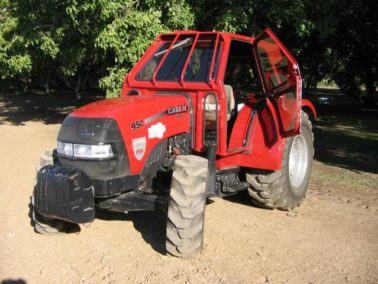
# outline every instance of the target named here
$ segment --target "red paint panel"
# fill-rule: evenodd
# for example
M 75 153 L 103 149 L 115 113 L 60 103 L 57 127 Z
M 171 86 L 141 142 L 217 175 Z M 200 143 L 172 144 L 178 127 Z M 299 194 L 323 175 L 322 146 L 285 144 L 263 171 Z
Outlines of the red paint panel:
M 281 169 L 281 161 L 285 139 L 279 135 L 279 127 L 276 113 L 272 103 L 268 102 L 265 109 L 261 110 L 258 115 L 255 116 L 250 135 L 250 141 L 245 151 L 219 158 L 216 163 L 217 169 L 223 169 L 236 166 L 276 171 Z M 248 107 L 244 107 L 245 109 L 242 114 L 243 119 L 247 119 L 247 114 L 253 110 Z M 240 133 L 235 132 L 235 138 L 236 140 L 241 138 Z M 242 129 L 240 132 L 244 132 Z
M 299 68 L 296 60 L 270 29 L 266 29 L 263 33 L 256 38 L 255 44 L 257 61 L 259 62 L 259 68 L 266 92 L 266 96 L 273 98 L 280 121 L 280 129 L 281 135 L 286 137 L 299 134 L 300 128 L 300 117 L 302 90 L 302 83 Z
M 70 115 L 82 117 L 102 117 L 113 118 L 117 122 L 125 143 L 127 153 L 129 158 L 131 170 L 131 174 L 138 174 L 140 173 L 151 150 L 161 141 L 177 134 L 188 132 L 190 127 L 190 118 L 189 111 L 173 114 L 163 113 L 168 111 L 169 108 L 177 106 L 188 106 L 188 100 L 183 96 L 166 94 L 152 96 L 139 96 L 123 97 L 115 99 L 104 100 L 92 103 L 75 111 Z M 146 137 L 146 146 L 144 155 L 142 159 L 138 160 L 135 155 L 133 149 L 133 139 L 143 138 Z M 165 127 L 164 135 L 160 138 L 149 138 L 149 128 L 159 124 Z M 133 130 L 131 124 L 137 121 L 143 121 L 143 124 L 140 128 Z
M 317 113 L 316 109 L 312 103 L 308 100 L 307 99 L 303 99 L 302 102 L 302 107 L 303 109 L 308 108 L 311 112 L 314 118 L 316 119 L 317 117 Z
M 243 147 L 243 141 L 246 136 L 248 129 L 248 123 L 249 123 L 252 110 L 250 107 L 245 105 L 239 112 L 233 128 L 231 134 L 229 145 L 228 149 L 232 149 L 239 148 Z

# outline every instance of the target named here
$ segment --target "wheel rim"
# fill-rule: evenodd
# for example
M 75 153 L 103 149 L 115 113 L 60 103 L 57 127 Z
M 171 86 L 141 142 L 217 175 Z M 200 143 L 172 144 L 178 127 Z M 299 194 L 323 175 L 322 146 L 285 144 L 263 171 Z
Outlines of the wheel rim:
M 292 143 L 289 156 L 289 178 L 290 182 L 294 188 L 299 188 L 305 178 L 308 166 L 308 147 L 305 138 L 301 135 L 299 135 L 294 137 L 293 143 Z

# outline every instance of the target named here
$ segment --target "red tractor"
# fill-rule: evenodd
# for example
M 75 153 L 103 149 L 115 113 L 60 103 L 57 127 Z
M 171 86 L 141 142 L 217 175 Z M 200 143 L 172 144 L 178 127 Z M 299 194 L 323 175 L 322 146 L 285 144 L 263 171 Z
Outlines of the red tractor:
M 194 256 L 202 250 L 206 199 L 215 196 L 222 197 L 232 195 L 241 191 L 248 191 L 254 203 L 267 208 L 291 209 L 299 205 L 308 190 L 314 151 L 312 128 L 307 112 L 316 117 L 316 111 L 310 102 L 302 99 L 302 80 L 297 62 L 271 30 L 267 29 L 256 38 L 228 33 L 214 32 L 180 31 L 160 35 L 126 77 L 119 98 L 97 101 L 76 110 L 67 116 L 58 134 L 57 147 L 50 156 L 42 158 L 33 197 L 33 217 L 36 231 L 45 234 L 56 233 L 70 226 L 93 222 L 96 208 L 119 212 L 162 209 L 167 212 L 166 249 L 169 254 L 183 258 Z

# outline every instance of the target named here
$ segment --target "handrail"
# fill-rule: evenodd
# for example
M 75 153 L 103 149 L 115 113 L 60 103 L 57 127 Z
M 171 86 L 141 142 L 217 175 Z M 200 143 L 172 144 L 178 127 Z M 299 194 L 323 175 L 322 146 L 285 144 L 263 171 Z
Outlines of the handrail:
M 208 76 L 209 80 L 209 83 L 212 84 L 214 82 L 215 78 L 212 78 L 212 71 L 214 67 L 215 63 L 216 55 L 217 55 L 217 51 L 219 40 L 219 33 L 217 33 L 215 46 L 214 47 L 214 52 L 212 57 L 212 61 L 210 67 Z
M 184 88 L 184 76 L 186 69 L 188 66 L 190 59 L 195 48 L 195 46 L 198 40 L 199 36 L 199 32 L 197 32 L 195 36 L 195 38 L 185 63 L 180 75 L 180 83 Z
M 155 86 L 156 84 L 156 76 L 160 70 L 162 66 L 163 63 L 167 57 L 171 50 L 173 46 L 174 46 L 180 35 L 180 33 L 177 33 L 173 41 L 169 47 L 167 52 L 166 52 L 161 60 L 158 65 L 152 77 L 152 82 Z

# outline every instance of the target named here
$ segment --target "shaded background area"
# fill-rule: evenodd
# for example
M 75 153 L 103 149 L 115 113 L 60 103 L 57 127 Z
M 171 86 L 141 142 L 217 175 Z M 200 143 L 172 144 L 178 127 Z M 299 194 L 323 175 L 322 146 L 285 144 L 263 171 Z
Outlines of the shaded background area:
M 378 154 L 378 108 L 360 105 L 354 98 L 344 95 L 338 90 L 326 90 L 317 91 L 312 93 L 318 111 L 319 119 L 314 122 L 315 148 L 315 159 L 327 164 L 357 171 L 363 171 L 378 174 L 378 164 L 377 160 Z
M 311 93 L 312 100 L 318 111 L 318 120 L 313 121 L 315 140 L 315 159 L 324 163 L 352 170 L 378 174 L 378 165 L 377 161 L 378 153 L 378 107 L 367 107 L 360 104 L 358 100 L 342 93 L 336 89 L 320 89 Z M 0 124 L 24 125 L 31 121 L 47 124 L 60 124 L 68 113 L 81 106 L 96 100 L 104 98 L 99 94 L 88 93 L 78 102 L 73 92 L 61 92 L 49 95 L 39 94 L 28 95 L 0 94 Z
M 67 114 L 71 112 L 76 108 L 89 103 L 104 98 L 100 95 L 86 94 L 79 102 L 72 92 L 59 91 L 59 93 L 55 92 L 49 95 L 39 93 L 29 94 L 14 94 L 9 92 L 5 93 L 0 93 L 0 124 L 25 125 L 25 123 L 32 121 L 38 122 L 42 122 L 45 124 L 58 124 L 62 123 Z
M 92 0 L 70 1 L 0 0 L 0 87 L 7 89 L 11 88 L 27 93 L 34 89 L 42 90 L 47 94 L 57 89 L 71 90 L 79 99 L 88 89 L 101 89 L 109 97 L 118 96 L 125 75 L 138 60 L 157 35 L 163 32 L 188 29 L 195 30 L 216 30 L 252 36 L 258 36 L 267 26 L 272 29 L 298 60 L 304 80 L 304 88 L 306 92 L 316 88 L 319 82 L 335 83 L 345 94 L 362 99 L 366 103 L 372 104 L 376 98 L 376 91 L 378 80 L 378 18 L 376 14 L 378 10 L 378 0 L 331 0 L 327 1 L 297 0 L 290 1 L 284 0 L 271 1 L 263 0 L 216 0 L 149 1 L 119 0 L 90 1 Z

